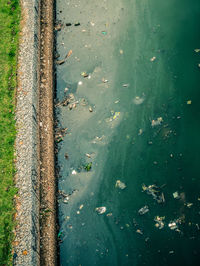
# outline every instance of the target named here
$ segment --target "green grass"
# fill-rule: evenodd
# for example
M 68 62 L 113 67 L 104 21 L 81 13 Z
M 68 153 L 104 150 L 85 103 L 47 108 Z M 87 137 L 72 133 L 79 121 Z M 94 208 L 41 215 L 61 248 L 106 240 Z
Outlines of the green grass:
M 14 156 L 15 126 L 14 118 L 15 104 L 16 73 L 17 63 L 17 54 L 20 11 L 19 0 L 0 0 L 0 265 L 11 265 L 11 247 L 13 236 L 14 221 L 13 216 L 15 212 L 13 198 L 16 192 L 14 185 L 14 175 L 15 171 L 14 164 Z

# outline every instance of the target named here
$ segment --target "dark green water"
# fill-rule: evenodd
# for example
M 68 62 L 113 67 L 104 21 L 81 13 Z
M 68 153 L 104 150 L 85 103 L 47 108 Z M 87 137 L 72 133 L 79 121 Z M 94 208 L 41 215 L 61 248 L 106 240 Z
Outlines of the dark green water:
M 95 265 L 199 265 L 200 255 L 200 180 L 199 156 L 200 144 L 200 109 L 199 105 L 200 93 L 199 87 L 200 81 L 200 53 L 194 51 L 200 47 L 200 0 L 169 0 L 165 1 L 151 0 L 125 0 L 95 1 L 57 0 L 57 18 L 65 24 L 70 22 L 73 26 L 65 26 L 57 35 L 57 50 L 62 59 L 71 48 L 73 52 L 65 64 L 57 67 L 57 97 L 60 101 L 71 92 L 75 96 L 76 108 L 69 109 L 69 105 L 56 108 L 57 115 L 61 125 L 69 129 L 67 134 L 59 145 L 58 161 L 60 168 L 59 189 L 66 193 L 72 193 L 67 205 L 59 198 L 60 244 L 60 265 L 80 265 L 84 266 Z M 142 191 L 142 183 L 148 186 L 154 184 L 161 187 L 166 201 L 160 204 L 150 195 Z M 156 228 L 154 219 L 156 216 L 165 217 L 163 229 Z M 149 212 L 143 215 L 138 215 L 138 210 L 146 204 L 149 208 Z M 123 191 L 115 186 L 117 180 L 124 182 L 127 186 Z M 94 208 L 106 206 L 106 213 L 99 215 Z M 175 220 L 179 230 L 171 230 L 168 224 Z M 82 167 L 92 161 L 92 170 L 87 172 Z M 152 121 L 162 117 L 160 125 L 152 126 Z M 90 74 L 90 78 L 81 76 L 81 71 Z M 180 198 L 175 199 L 172 194 L 177 191 Z M 65 153 L 69 154 L 69 159 L 65 160 Z M 81 26 L 74 26 L 78 21 Z M 104 77 L 108 82 L 101 82 Z M 87 158 L 86 153 L 92 156 Z M 90 106 L 94 112 L 89 111 Z

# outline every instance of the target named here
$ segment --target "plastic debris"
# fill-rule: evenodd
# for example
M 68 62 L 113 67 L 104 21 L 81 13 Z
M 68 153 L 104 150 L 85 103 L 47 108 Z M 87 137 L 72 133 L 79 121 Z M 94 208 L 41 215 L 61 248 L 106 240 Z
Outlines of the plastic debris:
M 120 54 L 123 54 L 124 53 L 122 49 L 119 50 Z
M 187 105 L 191 105 L 192 103 L 191 99 L 190 101 L 189 99 L 187 102 Z
M 102 82 L 105 83 L 109 82 L 108 81 L 107 79 L 103 78 L 102 77 Z
M 164 226 L 164 222 L 162 221 L 166 218 L 164 217 L 156 216 L 154 219 L 155 223 L 156 221 L 155 227 L 159 228 L 157 229 L 162 229 Z
M 102 32 L 103 35 L 107 35 L 107 32 L 106 31 L 102 31 Z
M 163 118 L 162 117 L 158 117 L 156 120 L 152 120 L 151 124 L 152 126 L 152 127 L 160 125 L 163 121 Z
M 115 112 L 113 118 L 114 120 L 118 118 L 120 116 L 120 112 Z
M 155 56 L 151 58 L 150 61 L 152 62 L 156 60 L 156 57 Z
M 84 206 L 82 203 L 79 207 L 80 211 Z
M 189 209 L 190 208 L 193 206 L 193 203 L 186 203 L 186 205 Z
M 77 22 L 73 25 L 76 26 L 80 26 L 81 25 L 80 22 Z
M 141 229 L 137 229 L 136 232 L 137 233 L 143 235 L 143 233 Z
M 76 175 L 77 174 L 76 170 L 73 170 L 72 173 L 72 175 Z
M 64 25 L 68 26 L 72 26 L 72 23 L 67 23 Z
M 139 134 L 139 136 L 143 134 L 143 129 L 139 129 L 138 136 Z
M 168 226 L 171 230 L 175 230 L 178 229 L 177 223 L 175 221 L 171 221 L 168 225 Z
M 106 212 L 106 207 L 98 207 L 94 210 L 99 214 L 102 214 Z
M 125 183 L 124 183 L 119 180 L 117 180 L 115 186 L 116 187 L 122 189 L 122 190 L 126 188 L 126 187 Z
M 92 107 L 89 107 L 89 112 L 93 112 L 93 111 Z
M 173 197 L 176 199 L 179 199 L 180 197 L 178 192 L 177 191 L 173 193 Z
M 143 215 L 147 213 L 148 211 L 149 213 L 149 209 L 147 205 L 145 205 L 145 206 L 138 210 L 138 213 L 141 215 Z
M 197 53 L 199 53 L 200 51 L 200 49 L 195 49 L 194 51 Z
M 147 193 L 147 194 L 152 196 L 155 201 L 156 199 L 157 203 L 164 203 L 165 201 L 165 200 L 163 192 L 161 192 L 159 187 L 155 185 L 151 185 L 147 186 L 144 184 L 142 186 L 143 191 Z
M 85 78 L 89 76 L 86 72 L 81 72 L 81 76 L 83 76 Z
M 129 87 L 131 85 L 127 84 L 123 84 L 122 86 L 125 87 Z
M 139 105 L 143 103 L 144 102 L 144 98 L 142 98 L 138 96 L 136 96 L 133 100 L 134 104 Z

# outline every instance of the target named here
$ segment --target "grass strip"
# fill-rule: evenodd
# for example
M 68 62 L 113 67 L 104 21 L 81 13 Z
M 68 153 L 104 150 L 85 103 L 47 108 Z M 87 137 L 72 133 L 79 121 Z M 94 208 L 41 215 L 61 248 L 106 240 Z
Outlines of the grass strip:
M 11 252 L 13 236 L 14 220 L 13 218 L 15 211 L 13 198 L 16 193 L 16 189 L 14 185 L 14 176 L 15 172 L 14 163 L 14 143 L 16 134 L 14 117 L 15 107 L 15 90 L 17 85 L 16 82 L 17 57 L 18 41 L 19 31 L 20 11 L 19 0 L 0 0 L 0 265 L 12 265 L 11 259 L 12 255 Z

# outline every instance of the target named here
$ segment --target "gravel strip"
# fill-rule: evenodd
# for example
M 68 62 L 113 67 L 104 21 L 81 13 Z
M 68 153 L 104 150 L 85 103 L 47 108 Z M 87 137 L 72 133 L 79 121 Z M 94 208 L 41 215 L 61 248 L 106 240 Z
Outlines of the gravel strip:
M 39 226 L 39 209 L 40 205 L 39 194 L 39 147 L 38 114 L 38 77 L 39 55 L 38 51 L 39 43 L 39 0 L 21 0 L 21 10 L 22 14 L 21 27 L 21 31 L 18 62 L 18 85 L 16 99 L 17 103 L 16 114 L 17 135 L 16 140 L 16 167 L 17 171 L 16 178 L 16 185 L 18 189 L 18 194 L 15 200 L 17 209 L 16 218 L 17 226 L 15 231 L 16 237 L 13 246 L 14 253 L 13 258 L 13 265 L 40 265 L 40 252 L 39 241 L 40 237 Z

